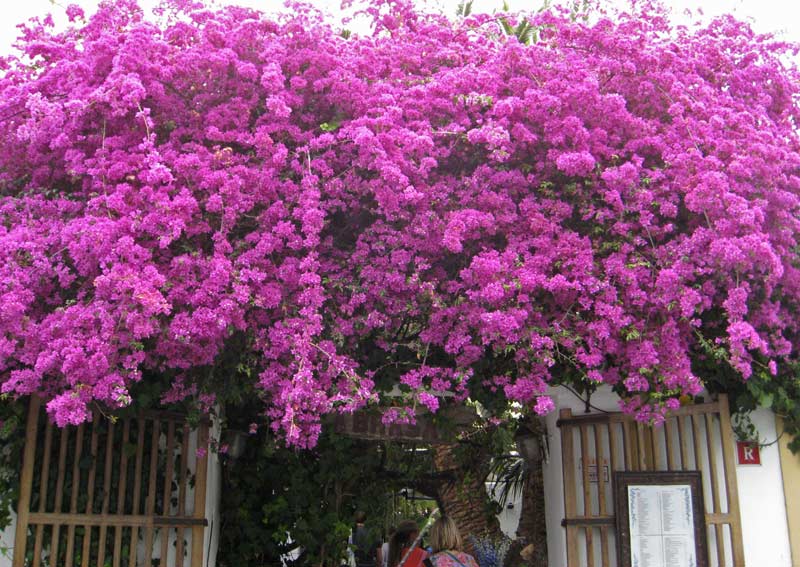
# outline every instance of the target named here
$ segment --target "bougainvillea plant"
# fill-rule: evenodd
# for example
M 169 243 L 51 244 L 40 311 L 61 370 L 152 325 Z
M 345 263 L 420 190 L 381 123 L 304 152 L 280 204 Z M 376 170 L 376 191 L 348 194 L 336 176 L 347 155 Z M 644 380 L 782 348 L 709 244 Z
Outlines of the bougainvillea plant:
M 549 383 L 611 384 L 623 399 L 623 409 L 651 421 L 705 387 L 696 365 L 706 359 L 724 366 L 742 383 L 756 374 L 780 384 L 798 355 L 800 199 L 798 72 L 789 62 L 793 48 L 726 16 L 698 28 L 674 27 L 655 3 L 625 13 L 580 19 L 555 10 L 528 16 L 525 40 L 505 33 L 527 16 L 470 15 L 456 20 L 421 12 L 401 0 L 366 6 L 375 23 L 371 34 L 344 33 L 303 4 L 275 17 L 244 8 L 209 8 L 196 1 L 174 0 L 148 19 L 133 0 L 105 1 L 91 18 L 69 6 L 70 28 L 58 32 L 47 18 L 23 25 L 17 54 L 0 59 L 0 382 L 6 395 L 45 395 L 50 416 L 60 425 L 87 420 L 95 403 L 111 409 L 129 404 L 131 385 L 154 372 L 172 383 L 165 400 L 214 395 L 203 383 L 223 356 L 248 361 L 238 369 L 261 392 L 268 421 L 293 445 L 314 445 L 322 415 L 380 402 L 392 387 L 403 394 L 385 409 L 385 420 L 410 420 L 418 409 L 492 394 L 542 413 L 552 410 Z

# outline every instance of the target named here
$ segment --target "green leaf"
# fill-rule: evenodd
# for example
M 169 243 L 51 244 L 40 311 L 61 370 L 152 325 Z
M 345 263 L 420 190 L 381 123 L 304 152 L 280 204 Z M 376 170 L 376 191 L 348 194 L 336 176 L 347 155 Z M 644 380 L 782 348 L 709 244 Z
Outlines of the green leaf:
M 333 120 L 333 121 L 320 124 L 320 129 L 324 132 L 332 132 L 337 130 L 341 126 L 341 122 L 338 120 Z

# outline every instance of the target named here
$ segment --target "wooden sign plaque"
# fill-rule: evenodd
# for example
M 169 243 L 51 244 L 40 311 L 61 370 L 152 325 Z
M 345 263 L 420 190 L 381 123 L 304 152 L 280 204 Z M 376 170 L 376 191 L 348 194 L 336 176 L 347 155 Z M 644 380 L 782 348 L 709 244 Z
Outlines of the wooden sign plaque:
M 616 472 L 614 477 L 618 551 L 620 567 L 708 567 L 708 557 L 701 472 L 696 471 L 677 472 Z

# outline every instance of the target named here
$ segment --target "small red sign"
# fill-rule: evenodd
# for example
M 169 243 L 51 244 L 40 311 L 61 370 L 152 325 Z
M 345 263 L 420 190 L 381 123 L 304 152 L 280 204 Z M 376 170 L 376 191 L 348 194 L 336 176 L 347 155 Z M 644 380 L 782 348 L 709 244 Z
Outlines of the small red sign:
M 756 443 L 744 441 L 737 441 L 738 464 L 743 465 L 761 465 L 760 456 L 760 449 L 758 444 Z

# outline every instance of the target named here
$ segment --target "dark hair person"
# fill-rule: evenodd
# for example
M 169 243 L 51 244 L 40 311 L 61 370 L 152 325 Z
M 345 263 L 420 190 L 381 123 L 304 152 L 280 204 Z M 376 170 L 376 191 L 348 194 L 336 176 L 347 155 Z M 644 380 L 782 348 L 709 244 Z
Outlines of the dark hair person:
M 410 548 L 414 545 L 419 533 L 419 529 L 416 523 L 410 520 L 407 520 L 400 523 L 390 541 L 389 550 L 388 567 L 421 567 L 427 553 L 418 547 Z
M 452 519 L 446 516 L 442 516 L 433 524 L 430 534 L 430 545 L 433 553 L 423 562 L 426 567 L 478 567 L 477 561 L 470 555 L 463 551 L 462 538 L 456 525 Z

